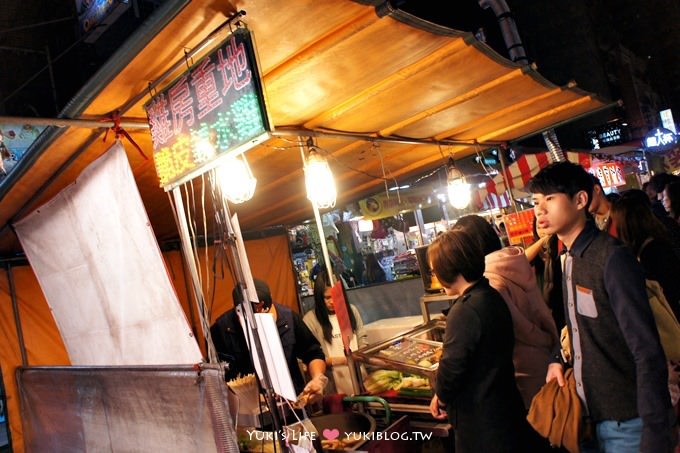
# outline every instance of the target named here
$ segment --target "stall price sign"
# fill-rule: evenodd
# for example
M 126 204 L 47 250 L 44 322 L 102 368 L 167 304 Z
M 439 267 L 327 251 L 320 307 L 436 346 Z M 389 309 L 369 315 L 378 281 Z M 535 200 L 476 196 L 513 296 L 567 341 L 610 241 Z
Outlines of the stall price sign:
M 154 162 L 161 186 L 168 190 L 219 165 L 220 157 L 245 151 L 268 138 L 270 123 L 266 112 L 264 98 L 251 35 L 247 29 L 236 30 L 213 51 L 195 64 L 163 90 L 151 98 L 144 106 L 149 121 L 154 151 Z
M 509 214 L 503 216 L 503 220 L 507 234 L 510 245 L 529 243 L 533 242 L 533 223 L 535 214 L 533 209 L 529 209 Z

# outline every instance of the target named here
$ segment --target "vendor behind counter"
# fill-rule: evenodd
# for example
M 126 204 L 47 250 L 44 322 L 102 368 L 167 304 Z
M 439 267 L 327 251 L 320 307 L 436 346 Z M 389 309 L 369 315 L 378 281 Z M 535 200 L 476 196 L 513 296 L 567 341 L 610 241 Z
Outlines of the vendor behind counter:
M 285 306 L 273 303 L 268 285 L 262 280 L 254 279 L 259 302 L 253 304 L 253 311 L 257 313 L 270 313 L 274 316 L 287 364 L 297 394 L 311 386 L 317 394 L 316 387 L 321 387 L 321 396 L 326 383 L 324 374 L 326 370 L 325 356 L 318 341 L 303 322 L 301 316 Z M 218 318 L 211 328 L 211 336 L 220 360 L 227 362 L 228 366 L 225 377 L 227 381 L 243 375 L 255 372 L 248 346 L 236 310 L 232 308 Z M 297 362 L 297 358 L 307 365 L 311 379 L 307 387 Z M 237 286 L 232 292 L 234 307 L 241 303 L 242 296 Z

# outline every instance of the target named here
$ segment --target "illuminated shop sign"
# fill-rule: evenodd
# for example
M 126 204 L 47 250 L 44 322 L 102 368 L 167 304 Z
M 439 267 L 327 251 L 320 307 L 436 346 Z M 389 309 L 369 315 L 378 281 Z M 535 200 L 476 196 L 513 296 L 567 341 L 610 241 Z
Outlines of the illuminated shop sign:
M 628 129 L 626 123 L 617 123 L 609 124 L 592 129 L 587 132 L 588 139 L 591 145 L 593 150 L 599 149 L 605 147 L 620 144 L 628 140 Z
M 619 162 L 610 162 L 608 163 L 604 163 L 598 164 L 591 168 L 589 171 L 599 179 L 600 183 L 603 188 L 609 188 L 624 185 L 626 184 L 623 167 Z
M 675 134 L 677 134 L 676 128 L 671 109 L 666 109 L 661 111 L 660 112 L 660 116 L 663 127 L 671 131 Z
M 154 150 L 154 162 L 161 185 L 167 190 L 216 166 L 221 156 L 241 152 L 267 139 L 270 126 L 267 118 L 261 84 L 250 32 L 245 29 L 238 29 L 223 42 L 210 54 L 202 59 L 144 105 L 148 117 Z
M 644 139 L 644 148 L 648 150 L 662 150 L 670 147 L 677 143 L 677 136 L 670 130 L 663 128 L 656 128 L 647 134 Z

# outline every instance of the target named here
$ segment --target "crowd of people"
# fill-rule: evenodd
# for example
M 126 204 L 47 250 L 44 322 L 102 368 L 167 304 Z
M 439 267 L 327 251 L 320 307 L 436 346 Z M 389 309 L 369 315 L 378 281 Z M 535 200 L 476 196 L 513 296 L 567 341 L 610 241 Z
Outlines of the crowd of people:
M 503 246 L 496 231 L 484 218 L 474 215 L 465 216 L 428 246 L 427 262 L 447 294 L 457 299 L 446 315 L 445 339 L 430 410 L 435 419 L 448 420 L 454 428 L 456 452 L 555 451 L 554 446 L 529 424 L 536 397 L 547 383 L 572 390 L 583 418 L 571 441 L 583 452 L 672 452 L 677 445 L 678 375 L 678 357 L 671 358 L 657 327 L 648 292 L 651 282 L 657 285 L 677 324 L 680 315 L 680 178 L 658 173 L 640 190 L 632 189 L 616 195 L 606 195 L 599 181 L 578 165 L 563 161 L 544 168 L 529 183 L 534 205 L 536 242 L 527 248 Z M 255 279 L 259 303 L 253 303 L 253 311 L 273 314 L 296 390 L 313 401 L 321 399 L 324 393 L 354 393 L 327 273 L 321 270 L 314 278 L 314 309 L 302 317 L 287 308 L 273 303 L 267 284 Z M 230 364 L 227 379 L 253 370 L 241 326 L 233 309 L 221 316 L 210 330 L 219 356 Z M 354 334 L 349 343 L 353 351 L 365 345 L 362 319 L 356 308 L 348 304 L 348 315 Z M 305 364 L 310 378 L 306 383 L 298 366 L 298 359 Z M 233 291 L 234 306 L 241 302 L 240 290 Z
M 663 346 L 648 295 L 649 280 L 659 285 L 675 320 L 680 319 L 680 282 L 677 277 L 680 266 L 680 251 L 677 247 L 680 216 L 679 178 L 664 174 L 655 175 L 644 190 L 629 190 L 618 196 L 607 196 L 598 181 L 577 164 L 562 162 L 546 167 L 531 180 L 537 242 L 525 250 L 514 247 L 502 248 L 497 235 L 482 217 L 466 216 L 429 246 L 428 261 L 447 294 L 458 298 L 447 316 L 444 347 L 430 410 L 435 419 L 448 419 L 456 429 L 456 452 L 499 451 L 549 451 L 552 447 L 527 425 L 526 416 L 533 399 L 546 382 L 565 388 L 569 378 L 582 414 L 582 428 L 573 432 L 575 444 L 581 452 L 671 452 L 677 446 L 677 412 L 679 394 L 677 365 L 672 362 Z

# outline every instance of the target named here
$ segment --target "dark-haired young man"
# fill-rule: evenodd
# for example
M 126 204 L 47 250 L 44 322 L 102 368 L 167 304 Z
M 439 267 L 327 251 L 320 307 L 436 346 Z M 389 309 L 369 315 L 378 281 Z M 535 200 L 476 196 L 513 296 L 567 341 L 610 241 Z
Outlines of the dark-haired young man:
M 566 161 L 543 168 L 530 183 L 535 213 L 539 227 L 558 236 L 568 250 L 564 263 L 563 284 L 566 318 L 570 336 L 576 389 L 586 412 L 595 424 L 595 434 L 601 452 L 669 452 L 672 446 L 671 416 L 666 363 L 646 293 L 643 273 L 631 252 L 614 238 L 598 230 L 592 221 L 587 221 L 586 216 L 593 190 L 593 179 L 581 166 Z M 546 381 L 557 379 L 560 386 L 564 385 L 563 366 L 557 358 L 548 367 Z M 584 445 L 583 451 L 588 451 L 593 445 Z

